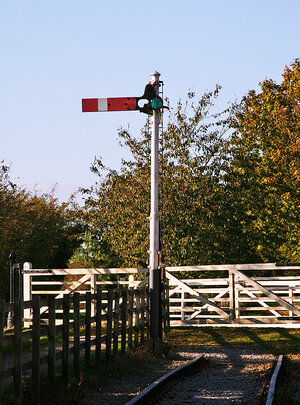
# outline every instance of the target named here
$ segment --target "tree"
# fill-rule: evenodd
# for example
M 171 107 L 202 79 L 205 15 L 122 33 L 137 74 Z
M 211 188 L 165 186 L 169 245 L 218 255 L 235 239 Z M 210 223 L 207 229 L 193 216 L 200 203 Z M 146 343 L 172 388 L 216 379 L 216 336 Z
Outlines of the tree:
M 221 113 L 213 113 L 214 103 L 218 96 L 221 87 L 217 86 L 215 90 L 207 93 L 197 101 L 194 93 L 189 93 L 187 102 L 179 101 L 176 109 L 169 122 L 161 140 L 160 173 L 162 234 L 163 250 L 169 265 L 221 262 L 226 260 L 228 251 L 214 224 L 222 211 L 220 205 L 224 199 L 223 168 L 227 158 L 224 146 L 224 136 L 228 128 L 228 111 Z M 119 135 L 123 146 L 128 147 L 132 154 L 132 161 L 123 161 L 120 172 L 106 169 L 100 159 L 96 159 L 91 169 L 99 179 L 92 188 L 80 191 L 85 195 L 85 205 L 79 211 L 80 218 L 85 222 L 88 230 L 99 241 L 99 247 L 106 256 L 106 265 L 113 263 L 120 266 L 137 265 L 138 261 L 148 262 L 149 229 L 150 161 L 150 135 L 146 124 L 138 139 L 125 130 L 120 130 Z
M 278 84 L 268 78 L 260 84 L 261 92 L 257 93 L 253 90 L 246 95 L 238 107 L 232 125 L 236 129 L 231 141 L 231 152 L 233 159 L 227 177 L 229 194 L 234 198 L 238 197 L 237 216 L 243 224 L 243 237 L 249 241 L 249 248 L 252 252 L 253 258 L 258 258 L 262 261 L 300 261 L 300 191 L 299 187 L 300 175 L 300 61 L 295 60 L 290 67 L 285 68 L 282 84 Z
M 0 265 L 1 273 L 0 292 L 1 298 L 8 298 L 9 284 L 9 264 L 8 257 L 11 252 L 17 253 L 17 261 L 21 263 L 28 261 L 32 262 L 35 268 L 53 268 L 65 267 L 69 258 L 78 244 L 77 236 L 78 228 L 77 224 L 71 220 L 65 205 L 60 205 L 54 197 L 48 194 L 39 195 L 31 193 L 23 189 L 18 187 L 10 181 L 9 174 L 9 168 L 2 162 L 0 170 Z
M 282 84 L 277 84 L 269 79 L 261 83 L 261 92 L 250 91 L 239 104 L 220 114 L 212 112 L 221 87 L 205 94 L 198 102 L 194 93 L 189 93 L 187 102 L 180 101 L 170 119 L 161 141 L 160 172 L 160 211 L 163 249 L 168 265 L 216 263 L 245 263 L 267 261 L 300 261 L 299 236 L 299 124 L 299 63 L 297 59 L 290 67 L 285 69 Z M 99 264 L 136 265 L 139 260 L 148 262 L 149 223 L 147 218 L 149 214 L 150 174 L 150 135 L 146 125 L 138 139 L 125 130 L 119 132 L 121 143 L 132 152 L 132 160 L 123 162 L 120 172 L 106 169 L 100 159 L 95 159 L 92 169 L 99 179 L 92 188 L 84 190 L 85 204 L 79 211 L 86 228 L 101 251 Z M 234 133 L 228 137 L 228 130 Z

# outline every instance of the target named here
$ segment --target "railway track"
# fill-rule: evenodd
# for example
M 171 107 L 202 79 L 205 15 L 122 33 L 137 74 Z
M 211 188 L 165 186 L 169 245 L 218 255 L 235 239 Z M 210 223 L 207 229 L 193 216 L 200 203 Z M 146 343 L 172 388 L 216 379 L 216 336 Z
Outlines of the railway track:
M 272 405 L 276 385 L 276 381 L 282 362 L 282 355 L 277 359 L 273 356 L 250 353 L 246 351 L 241 352 L 226 350 L 202 354 L 197 354 L 192 360 L 164 375 L 149 386 L 138 395 L 131 399 L 126 405 L 148 404 L 165 405 L 187 404 L 216 405 L 239 404 L 252 405 Z

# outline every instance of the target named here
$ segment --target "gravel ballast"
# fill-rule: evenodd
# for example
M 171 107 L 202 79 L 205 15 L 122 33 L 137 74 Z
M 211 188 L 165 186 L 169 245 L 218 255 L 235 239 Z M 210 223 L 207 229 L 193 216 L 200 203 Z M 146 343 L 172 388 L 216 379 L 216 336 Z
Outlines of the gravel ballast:
M 203 367 L 199 367 L 195 374 L 176 380 L 157 396 L 154 402 L 159 405 L 180 404 L 212 404 L 216 405 L 241 404 L 254 405 L 258 403 L 258 399 L 263 388 L 271 374 L 271 370 L 276 357 L 272 355 L 258 353 L 251 350 L 245 350 L 215 346 L 191 346 L 179 349 L 173 356 L 177 360 L 170 360 L 163 358 L 153 363 L 149 362 L 144 368 L 124 375 L 120 378 L 105 378 L 105 382 L 95 381 L 95 385 L 86 388 L 84 397 L 80 401 L 80 405 L 115 404 L 124 404 L 168 371 L 189 361 L 200 354 L 204 355 Z
M 205 362 L 202 369 L 196 374 L 180 380 L 173 385 L 173 390 L 169 389 L 170 394 L 155 403 L 160 405 L 177 404 L 199 404 L 203 405 L 210 404 L 218 405 L 237 404 L 253 405 L 258 403 L 262 391 L 269 377 L 275 358 L 273 355 L 265 354 L 260 354 L 245 350 L 223 348 L 219 347 L 205 347 L 201 346 L 200 348 L 193 347 L 184 352 L 180 352 L 181 355 L 194 357 L 199 354 L 198 349 L 204 354 Z

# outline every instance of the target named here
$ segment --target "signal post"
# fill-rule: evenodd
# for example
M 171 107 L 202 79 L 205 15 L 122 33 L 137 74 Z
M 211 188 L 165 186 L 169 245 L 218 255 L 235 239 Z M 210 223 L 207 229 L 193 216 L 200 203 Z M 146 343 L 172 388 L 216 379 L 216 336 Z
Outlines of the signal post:
M 161 302 L 161 273 L 159 259 L 159 243 L 160 239 L 159 228 L 158 195 L 159 173 L 159 127 L 161 111 L 159 110 L 153 110 L 152 121 L 151 148 L 151 199 L 150 222 L 150 234 L 149 279 L 150 305 L 150 336 L 154 339 L 162 339 L 162 325 Z M 160 74 L 157 72 L 152 73 L 152 83 L 154 86 L 157 97 L 159 94 L 159 78 Z
M 104 98 L 82 99 L 82 111 L 87 112 L 124 111 L 132 111 L 136 110 L 152 116 L 151 151 L 151 200 L 150 223 L 150 238 L 149 261 L 149 281 L 150 303 L 150 337 L 153 343 L 153 349 L 156 349 L 157 345 L 162 338 L 162 322 L 161 299 L 161 273 L 159 259 L 160 255 L 159 248 L 160 243 L 158 203 L 159 163 L 159 126 L 163 105 L 163 101 L 159 95 L 160 77 L 159 73 L 155 71 L 151 74 L 152 82 L 146 85 L 143 96 L 139 97 Z

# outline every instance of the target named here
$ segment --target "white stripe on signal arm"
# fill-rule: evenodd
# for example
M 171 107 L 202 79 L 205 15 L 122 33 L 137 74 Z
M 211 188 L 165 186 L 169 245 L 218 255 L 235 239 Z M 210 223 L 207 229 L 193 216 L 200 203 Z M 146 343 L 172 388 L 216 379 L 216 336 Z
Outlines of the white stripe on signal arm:
M 109 110 L 108 109 L 108 107 L 107 98 L 99 98 L 98 101 L 98 111 L 100 112 Z

